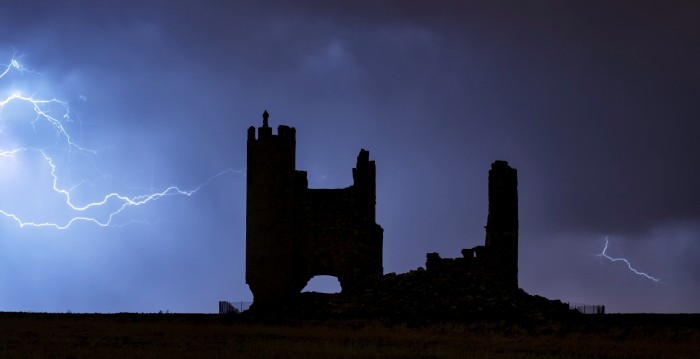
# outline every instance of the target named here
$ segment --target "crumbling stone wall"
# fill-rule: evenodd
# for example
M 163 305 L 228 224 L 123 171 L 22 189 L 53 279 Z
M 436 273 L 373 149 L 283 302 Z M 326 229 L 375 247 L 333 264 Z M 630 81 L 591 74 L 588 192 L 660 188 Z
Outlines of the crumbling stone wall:
M 382 262 L 383 230 L 375 221 L 376 189 L 375 181 L 376 173 L 375 162 L 369 160 L 369 151 L 360 150 L 353 173 L 354 184 L 344 189 L 308 189 L 307 172 L 295 170 L 295 128 L 279 125 L 277 135 L 273 134 L 268 122 L 268 115 L 266 111 L 263 115 L 263 126 L 257 129 L 251 126 L 248 130 L 246 245 L 246 281 L 252 291 L 256 305 L 274 304 L 286 301 L 296 296 L 314 275 L 336 275 L 344 291 L 373 276 L 380 276 L 383 272 Z
M 441 258 L 438 253 L 428 253 L 425 268 L 421 267 L 402 274 L 389 273 L 337 295 L 324 295 L 305 293 L 303 299 L 289 306 L 288 312 L 308 317 L 384 317 L 417 320 L 466 320 L 482 318 L 497 319 L 530 318 L 556 318 L 571 314 L 567 304 L 537 296 L 531 296 L 518 287 L 517 269 L 518 223 L 517 172 L 504 161 L 494 161 L 489 172 L 489 210 L 484 245 L 463 249 L 461 258 Z
M 304 317 L 333 318 L 389 318 L 403 320 L 431 321 L 438 320 L 504 320 L 523 319 L 527 321 L 564 318 L 579 314 L 560 301 L 529 294 L 518 287 L 517 268 L 518 226 L 517 172 L 504 161 L 495 161 L 489 172 L 489 211 L 484 245 L 462 250 L 462 258 L 441 258 L 438 253 L 428 253 L 425 268 L 421 267 L 402 274 L 389 273 L 343 293 L 331 295 L 324 295 L 317 293 L 304 293 L 302 299 L 285 309 L 285 313 Z

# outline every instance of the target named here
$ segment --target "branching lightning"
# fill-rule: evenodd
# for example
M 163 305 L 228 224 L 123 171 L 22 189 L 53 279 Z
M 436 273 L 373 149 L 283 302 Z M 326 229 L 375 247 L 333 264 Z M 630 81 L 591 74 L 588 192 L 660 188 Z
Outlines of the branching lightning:
M 2 78 L 6 75 L 13 69 L 15 69 L 22 73 L 27 72 L 32 72 L 24 67 L 19 61 L 21 57 L 22 56 L 17 56 L 16 52 L 12 58 L 9 64 L 3 65 L 6 68 L 0 74 L 0 78 Z
M 632 266 L 628 260 L 624 258 L 614 258 L 609 256 L 606 252 L 609 244 L 607 235 L 605 239 L 605 244 L 603 249 L 601 253 L 597 254 L 596 256 L 601 258 L 605 258 L 613 262 L 624 262 L 627 266 L 629 270 L 638 275 L 651 280 L 655 282 L 659 282 L 661 280 L 646 273 L 639 271 L 632 267 Z
M 64 230 L 79 222 L 89 222 L 102 227 L 117 226 L 113 221 L 116 217 L 129 207 L 140 206 L 164 197 L 176 195 L 191 196 L 218 177 L 231 172 L 242 172 L 231 169 L 224 170 L 212 176 L 200 185 L 188 190 L 181 189 L 177 186 L 171 186 L 159 191 L 130 197 L 116 192 L 106 194 L 97 201 L 79 204 L 71 194 L 78 185 L 68 189 L 60 188 L 56 161 L 42 148 L 17 147 L 8 149 L 0 147 L 0 160 L 7 158 L 17 161 L 17 155 L 24 153 L 32 153 L 40 159 L 52 178 L 51 189 L 64 199 L 66 209 L 72 211 L 75 215 L 61 223 L 46 221 L 36 221 L 24 219 L 19 215 L 4 209 L 0 208 L 0 214 L 16 222 L 20 228 L 29 227 L 47 227 Z M 45 121 L 49 123 L 66 147 L 70 155 L 72 150 L 91 155 L 96 155 L 98 151 L 83 147 L 74 141 L 64 124 L 70 120 L 70 111 L 68 103 L 54 98 L 50 99 L 35 98 L 18 92 L 14 92 L 5 98 L 0 100 L 0 119 L 7 105 L 14 102 L 22 102 L 32 105 L 34 112 L 34 118 L 30 123 L 34 129 L 37 121 Z M 0 65 L 0 80 L 15 70 L 21 74 L 28 73 L 37 73 L 26 68 L 20 61 L 21 57 L 13 56 L 9 63 Z M 97 208 L 110 208 L 104 218 L 97 218 L 89 215 L 89 210 Z M 60 115 L 55 115 L 46 108 L 52 106 L 61 108 Z

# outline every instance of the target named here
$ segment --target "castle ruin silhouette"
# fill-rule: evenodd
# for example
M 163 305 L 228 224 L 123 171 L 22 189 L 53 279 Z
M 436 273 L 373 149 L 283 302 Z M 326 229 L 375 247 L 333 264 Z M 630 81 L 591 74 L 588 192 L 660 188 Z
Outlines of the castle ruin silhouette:
M 383 230 L 375 221 L 375 162 L 369 160 L 369 152 L 363 149 L 358 154 L 356 167 L 352 169 L 354 185 L 340 189 L 308 189 L 307 171 L 295 170 L 296 129 L 281 124 L 274 135 L 268 122 L 269 114 L 264 111 L 262 128 L 249 127 L 247 137 L 246 264 L 246 281 L 253 293 L 255 306 L 267 307 L 297 298 L 310 279 L 317 275 L 328 275 L 337 277 L 342 289 L 341 294 L 384 276 L 382 264 Z M 462 250 L 462 258 L 442 258 L 436 253 L 428 253 L 425 270 L 430 280 L 468 281 L 473 285 L 484 283 L 489 286 L 511 290 L 518 290 L 518 212 L 517 171 L 505 161 L 494 161 L 489 172 L 489 204 L 485 245 Z

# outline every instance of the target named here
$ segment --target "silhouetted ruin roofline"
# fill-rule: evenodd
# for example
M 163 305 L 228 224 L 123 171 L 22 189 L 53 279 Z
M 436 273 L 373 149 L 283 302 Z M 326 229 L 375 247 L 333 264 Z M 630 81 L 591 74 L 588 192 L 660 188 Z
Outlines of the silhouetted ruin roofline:
M 518 209 L 517 170 L 501 159 L 492 163 L 488 176 L 488 212 L 484 244 L 461 250 L 462 258 L 441 258 L 438 253 L 427 253 L 425 267 L 404 275 L 382 274 L 383 229 L 376 222 L 376 165 L 365 148 L 360 150 L 352 172 L 353 184 L 344 188 L 308 188 L 307 172 L 295 168 L 296 129 L 279 124 L 276 135 L 269 126 L 267 111 L 263 115 L 263 126 L 248 128 L 248 158 L 246 236 L 246 280 L 253 294 L 256 308 L 278 308 L 280 304 L 299 297 L 308 280 L 317 275 L 337 276 L 342 288 L 341 296 L 358 299 L 352 295 L 374 290 L 378 299 L 391 306 L 393 300 L 405 300 L 402 295 L 412 292 L 416 300 L 437 295 L 434 289 L 446 293 L 463 293 L 445 302 L 464 303 L 464 296 L 493 295 L 503 300 L 505 292 L 522 299 L 524 292 L 518 288 Z M 396 283 L 396 278 L 407 278 L 408 282 Z

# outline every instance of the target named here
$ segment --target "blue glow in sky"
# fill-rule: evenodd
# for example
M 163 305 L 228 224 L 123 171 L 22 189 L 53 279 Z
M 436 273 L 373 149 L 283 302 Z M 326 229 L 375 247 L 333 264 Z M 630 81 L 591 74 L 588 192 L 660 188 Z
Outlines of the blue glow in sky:
M 79 162 L 87 160 L 100 161 L 92 158 L 98 155 L 98 150 L 82 147 L 69 132 L 66 126 L 73 121 L 68 103 L 55 98 L 41 98 L 23 94 L 21 90 L 14 90 L 10 95 L 0 101 L 0 113 L 4 115 L 1 119 L 5 124 L 2 133 L 2 143 L 15 145 L 0 150 L 0 159 L 4 159 L 9 182 L 4 184 L 4 188 L 12 193 L 23 193 L 22 198 L 6 205 L 17 206 L 22 215 L 11 208 L 0 209 L 0 214 L 16 222 L 19 227 L 48 227 L 63 231 L 77 222 L 88 222 L 103 227 L 123 225 L 134 222 L 148 222 L 143 220 L 128 220 L 120 224 L 118 217 L 129 208 L 145 205 L 164 197 L 176 195 L 189 197 L 214 178 L 233 170 L 229 169 L 220 172 L 205 183 L 187 191 L 172 185 L 162 190 L 147 192 L 133 196 L 107 191 L 104 195 L 92 200 L 81 200 L 81 187 L 101 188 L 100 179 L 81 174 L 67 187 L 59 175 L 66 172 L 74 178 L 77 171 L 64 171 L 59 162 L 70 168 L 85 168 Z M 22 63 L 20 57 L 14 54 L 0 74 L 0 79 L 12 84 L 12 70 L 16 70 L 18 75 L 35 74 Z M 27 217 L 50 217 L 47 219 L 27 219 Z M 44 131 L 53 132 L 53 139 Z M 25 145 L 30 141 L 42 144 Z M 30 127 L 31 133 L 21 128 Z M 95 175 L 105 175 L 96 171 Z M 81 100 L 86 101 L 86 97 L 82 96 Z
M 22 94 L 2 107 L 0 115 L 0 151 L 0 165 L 0 243 L 0 310 L 98 312 L 215 312 L 218 300 L 251 300 L 245 282 L 245 129 L 261 123 L 261 113 L 267 108 L 271 126 L 286 124 L 297 128 L 297 168 L 309 171 L 310 187 L 335 188 L 352 184 L 351 170 L 360 147 L 370 150 L 377 163 L 377 221 L 384 229 L 384 271 L 403 272 L 424 265 L 426 252 L 438 252 L 444 257 L 460 256 L 460 250 L 483 243 L 487 211 L 487 173 L 492 160 L 506 160 L 518 170 L 520 202 L 520 284 L 527 292 L 579 303 L 603 304 L 612 312 L 700 312 L 700 225 L 700 180 L 699 101 L 699 5 L 613 1 L 596 4 L 555 3 L 308 1 L 295 2 L 175 1 L 157 0 L 109 4 L 76 0 L 59 2 L 27 1 L 0 5 L 0 74 L 0 99 Z M 663 285 L 634 274 L 622 263 L 596 259 L 606 235 L 614 245 L 614 253 L 663 281 Z M 38 115 L 30 99 L 59 100 L 39 105 L 63 126 Z M 53 222 L 67 228 L 21 226 L 9 213 L 33 223 Z M 127 205 L 142 195 L 168 193 L 143 205 Z M 104 200 L 104 204 L 82 211 L 73 209 Z M 98 221 L 70 221 L 84 215 Z M 13 57 L 26 67 L 13 66 Z

